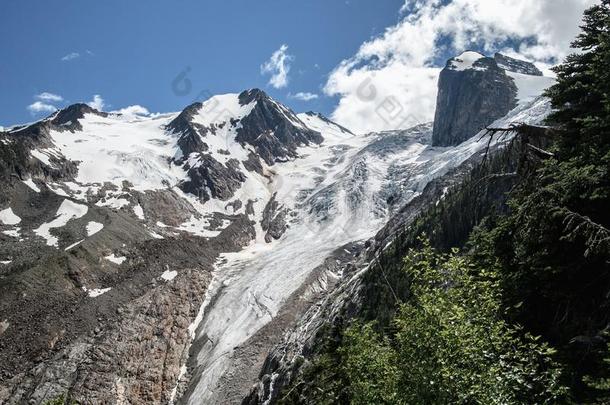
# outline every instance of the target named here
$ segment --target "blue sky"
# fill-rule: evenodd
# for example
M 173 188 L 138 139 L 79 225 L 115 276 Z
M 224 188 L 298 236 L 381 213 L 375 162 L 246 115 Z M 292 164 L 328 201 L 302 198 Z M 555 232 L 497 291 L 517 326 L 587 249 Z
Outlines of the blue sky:
M 212 93 L 238 92 L 246 88 L 259 87 L 297 111 L 316 110 L 330 115 L 337 101 L 337 97 L 322 96 L 321 88 L 334 67 L 354 54 L 362 43 L 399 21 L 400 0 L 367 1 L 363 0 L 317 0 L 301 1 L 267 0 L 252 1 L 240 0 L 206 1 L 185 0 L 171 1 L 125 1 L 119 0 L 97 1 L 3 1 L 0 5 L 0 52 L 0 125 L 5 126 L 33 120 L 49 113 L 33 115 L 25 108 L 35 101 L 34 96 L 45 91 L 62 96 L 64 101 L 55 104 L 60 107 L 79 101 L 90 101 L 95 93 L 103 96 L 108 111 L 139 103 L 153 112 L 176 111 L 191 103 L 199 92 L 206 90 Z M 261 75 L 261 66 L 283 43 L 288 46 L 287 53 L 292 56 L 288 87 L 277 89 L 268 85 L 269 75 Z M 180 73 L 189 68 L 187 76 L 192 84 L 191 93 L 178 96 L 172 89 L 172 82 Z M 304 102 L 287 96 L 300 92 L 320 93 L 320 98 Z
M 179 111 L 195 100 L 218 94 L 259 87 L 298 112 L 312 110 L 322 112 L 339 123 L 357 132 L 402 128 L 432 120 L 434 115 L 438 74 L 446 59 L 468 49 L 490 55 L 497 51 L 534 62 L 544 70 L 570 53 L 569 44 L 577 33 L 583 10 L 599 0 L 491 0 L 177 0 L 111 0 L 101 1 L 7 0 L 0 3 L 0 127 L 27 122 L 47 116 L 53 108 L 60 108 L 75 102 L 90 102 L 98 94 L 97 104 L 110 111 L 134 105 L 144 106 L 151 112 Z M 178 77 L 185 77 L 192 86 L 183 95 L 174 91 L 172 84 Z M 295 98 L 298 93 L 312 93 L 318 97 L 306 101 Z M 376 97 L 362 97 L 363 88 Z

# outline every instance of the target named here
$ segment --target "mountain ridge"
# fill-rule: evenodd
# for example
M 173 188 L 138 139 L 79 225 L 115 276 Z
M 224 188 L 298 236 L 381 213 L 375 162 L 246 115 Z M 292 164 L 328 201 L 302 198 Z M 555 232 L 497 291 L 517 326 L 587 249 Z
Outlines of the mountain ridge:
M 84 104 L 71 105 L 38 122 L 0 134 L 0 172 L 7 185 L 0 192 L 0 296 L 0 312 L 6 315 L 0 334 L 0 400 L 17 403 L 23 400 L 43 401 L 70 391 L 79 401 L 112 402 L 122 395 L 135 401 L 199 403 L 247 394 L 265 361 L 265 347 L 250 343 L 259 338 L 275 346 L 302 312 L 286 313 L 293 303 L 308 311 L 312 296 L 322 299 L 334 284 L 351 274 L 335 261 L 351 262 L 350 257 L 379 244 L 374 237 L 390 221 L 409 221 L 400 213 L 422 209 L 417 200 L 429 184 L 462 168 L 482 153 L 487 144 L 474 135 L 457 147 L 438 148 L 432 145 L 432 124 L 383 133 L 355 134 L 318 113 L 295 113 L 256 88 L 238 93 L 220 95 L 188 106 L 180 112 L 146 117 L 133 117 L 97 111 Z M 519 104 L 510 118 L 534 122 L 548 112 L 543 98 Z M 249 369 L 233 384 L 235 392 L 212 389 L 246 361 Z

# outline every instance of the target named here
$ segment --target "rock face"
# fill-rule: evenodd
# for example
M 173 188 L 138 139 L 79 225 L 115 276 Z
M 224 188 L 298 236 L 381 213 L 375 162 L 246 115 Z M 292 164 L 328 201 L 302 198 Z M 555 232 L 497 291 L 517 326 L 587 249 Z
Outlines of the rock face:
M 322 135 L 318 132 L 310 129 L 290 110 L 273 100 L 261 90 L 253 89 L 240 93 L 239 98 L 240 104 L 245 105 L 255 101 L 256 105 L 251 113 L 241 121 L 242 127 L 238 128 L 236 140 L 241 143 L 246 143 L 254 146 L 259 155 L 269 165 L 273 165 L 277 161 L 284 161 L 288 159 L 297 157 L 296 150 L 298 146 L 311 144 L 320 144 L 323 140 Z
M 446 182 L 426 193 L 426 185 L 474 153 L 470 143 L 451 151 L 429 147 L 433 129 L 428 123 L 406 131 L 358 136 L 315 113 L 297 114 L 255 89 L 190 105 L 180 113 L 131 119 L 76 104 L 33 124 L 0 131 L 0 291 L 0 404 L 44 403 L 64 395 L 83 404 L 111 404 L 238 403 L 261 375 L 262 404 L 290 381 L 288 360 L 309 352 L 315 342 L 310 325 L 321 326 L 325 310 L 317 303 L 344 303 L 340 295 L 327 295 L 347 280 L 370 261 L 366 249 L 386 246 L 386 239 L 373 243 L 370 238 L 392 217 L 391 226 L 404 227 L 421 206 L 414 199 L 430 205 L 443 196 Z M 199 400 L 198 379 L 210 375 L 219 382 L 214 401 Z M 493 58 L 469 63 L 474 73 L 498 68 Z M 270 347 L 279 346 L 265 362 Z M 513 119 L 525 123 L 524 114 Z M 409 203 L 413 209 L 398 212 Z
M 324 140 L 320 133 L 307 127 L 294 112 L 270 98 L 266 93 L 258 89 L 249 89 L 235 96 L 236 104 L 223 99 L 211 99 L 203 103 L 197 102 L 190 105 L 168 124 L 164 129 L 178 137 L 177 144 L 181 151 L 174 159 L 174 164 L 181 165 L 188 171 L 189 180 L 182 182 L 179 186 L 184 192 L 196 195 L 204 202 L 214 197 L 227 202 L 247 179 L 242 169 L 264 175 L 263 163 L 269 166 L 298 157 L 297 147 L 313 144 L 319 144 Z M 227 150 L 226 145 L 218 146 L 217 139 L 221 133 L 227 144 L 236 143 L 248 151 L 247 157 L 241 160 L 229 158 L 231 151 Z
M 499 67 L 507 71 L 529 75 L 536 76 L 542 76 L 543 74 L 535 65 L 529 62 L 520 60 L 506 56 L 500 53 L 495 53 L 494 58 Z
M 472 136 L 495 120 L 505 115 L 516 106 L 517 87 L 514 82 L 498 64 L 494 58 L 486 57 L 475 52 L 470 51 L 449 60 L 439 76 L 437 101 L 432 141 L 434 146 L 449 146 L 459 144 Z M 503 61 L 509 61 L 513 66 L 517 66 L 503 56 Z
M 132 119 L 119 114 L 98 111 L 85 104 L 74 104 L 32 124 L 0 129 L 0 345 L 0 404 L 45 403 L 63 396 L 84 404 L 168 404 L 182 395 L 178 384 L 188 359 L 200 313 L 216 268 L 223 254 L 241 251 L 257 240 L 267 244 L 284 237 L 291 224 L 293 208 L 277 198 L 276 189 L 281 182 L 281 162 L 307 156 L 308 150 L 298 150 L 303 146 L 321 143 L 324 136 L 345 132 L 345 140 L 350 133 L 321 116 L 297 115 L 259 90 L 249 90 L 239 94 L 219 95 L 186 107 L 182 112 Z M 306 176 L 318 175 L 317 168 Z
M 213 198 L 217 198 L 223 201 L 230 199 L 245 180 L 246 176 L 239 170 L 239 161 L 232 159 L 223 164 L 214 159 L 210 154 L 200 154 L 197 161 L 193 167 L 188 170 L 189 179 L 179 186 L 185 192 L 197 195 L 203 201 L 207 201 Z
M 279 239 L 283 234 L 287 228 L 286 217 L 288 213 L 288 210 L 282 206 L 276 199 L 277 193 L 275 193 L 267 204 L 263 212 L 263 217 L 261 223 L 262 230 L 266 232 L 265 236 L 265 240 L 268 244 L 274 239 Z
M 202 125 L 192 122 L 193 118 L 203 106 L 201 102 L 196 102 L 187 107 L 173 120 L 167 125 L 166 129 L 169 131 L 181 135 L 177 142 L 182 152 L 183 156 L 187 156 L 191 153 L 195 152 L 208 151 L 208 146 L 203 142 L 202 138 L 205 134 L 205 129 Z

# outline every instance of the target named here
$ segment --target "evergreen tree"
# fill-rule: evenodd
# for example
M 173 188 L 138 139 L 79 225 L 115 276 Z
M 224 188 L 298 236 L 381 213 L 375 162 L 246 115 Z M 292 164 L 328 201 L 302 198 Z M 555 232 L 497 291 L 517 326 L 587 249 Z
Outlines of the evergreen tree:
M 602 0 L 601 4 L 596 5 L 585 11 L 583 19 L 582 31 L 571 46 L 581 52 L 570 54 L 564 63 L 552 69 L 557 73 L 557 83 L 547 91 L 547 95 L 551 98 L 553 106 L 557 111 L 549 117 L 549 122 L 560 126 L 563 131 L 556 144 L 560 159 L 572 158 L 576 156 L 590 161 L 602 159 L 608 148 L 610 123 L 610 0 Z

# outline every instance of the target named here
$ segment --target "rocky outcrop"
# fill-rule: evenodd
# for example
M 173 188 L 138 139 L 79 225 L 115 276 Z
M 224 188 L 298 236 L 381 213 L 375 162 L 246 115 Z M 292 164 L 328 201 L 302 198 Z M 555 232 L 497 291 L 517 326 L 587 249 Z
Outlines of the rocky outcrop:
M 0 256 L 14 260 L 14 265 L 0 267 L 0 379 L 0 404 L 42 403 L 68 393 L 80 403 L 168 403 L 188 353 L 191 339 L 188 326 L 195 320 L 210 280 L 210 271 L 220 252 L 237 251 L 255 237 L 254 224 L 244 215 L 226 217 L 231 223 L 214 238 L 205 239 L 187 235 L 171 236 L 169 232 L 164 239 L 151 238 L 146 225 L 122 211 L 114 212 L 90 204 L 89 211 L 80 224 L 70 223 L 59 234 L 61 249 L 41 246 L 36 238 L 28 238 L 18 244 L 11 243 L 11 239 L 0 235 Z M 43 217 L 51 218 L 62 198 L 45 190 L 26 197 L 14 193 L 12 206 L 22 218 L 21 228 L 29 228 Z M 104 224 L 104 230 L 73 248 L 65 250 L 66 240 L 78 240 L 85 225 L 90 219 Z M 151 216 L 165 204 L 172 204 L 170 195 L 161 203 L 156 201 L 165 191 L 139 195 L 140 202 Z M 92 297 L 83 287 L 108 287 L 102 295 Z M 104 258 L 111 253 L 125 258 L 117 263 Z M 26 186 L 18 184 L 20 194 L 27 190 Z
M 68 130 L 73 132 L 82 130 L 82 126 L 79 121 L 81 119 L 87 114 L 92 114 L 104 117 L 108 116 L 108 114 L 97 110 L 84 103 L 79 103 L 70 106 L 57 112 L 50 121 L 55 130 L 63 131 L 64 130 Z
M 273 100 L 269 96 L 259 89 L 253 89 L 240 93 L 239 98 L 240 105 L 246 105 L 256 101 L 256 105 L 250 114 L 241 119 L 241 127 L 237 129 L 236 141 L 254 146 L 258 154 L 268 165 L 273 165 L 277 161 L 284 161 L 288 159 L 297 157 L 297 146 L 307 145 L 311 143 L 318 144 L 323 141 L 322 135 L 318 132 L 310 129 L 290 110 Z
M 265 236 L 265 240 L 268 244 L 274 239 L 278 239 L 281 237 L 288 227 L 286 217 L 289 211 L 281 205 L 276 199 L 277 193 L 275 193 L 265 207 L 263 211 L 263 217 L 261 223 L 262 230 L 266 232 Z
M 494 58 L 486 57 L 474 52 L 465 52 L 460 56 L 450 59 L 440 74 L 438 84 L 438 92 L 435 115 L 432 141 L 434 146 L 447 146 L 456 145 L 468 139 L 497 119 L 504 116 L 516 106 L 517 87 L 514 82 L 498 64 Z
M 212 198 L 217 198 L 224 201 L 230 199 L 245 180 L 246 176 L 239 169 L 239 161 L 232 159 L 228 160 L 226 164 L 222 164 L 216 160 L 209 154 L 200 154 L 199 158 L 194 166 L 188 169 L 189 180 L 182 182 L 179 186 L 184 192 L 193 194 L 199 197 L 202 202 L 207 201 Z
M 202 152 L 208 150 L 208 146 L 202 139 L 207 130 L 204 126 L 193 122 L 193 118 L 199 111 L 203 105 L 201 102 L 195 102 L 187 107 L 173 120 L 166 126 L 166 130 L 180 136 L 177 143 L 182 153 L 183 157 L 187 157 L 194 152 Z
M 54 145 L 50 134 L 51 130 L 61 131 L 68 130 L 77 130 L 81 124 L 76 120 L 64 121 L 68 118 L 79 116 L 78 109 L 72 106 L 57 113 L 55 118 L 44 120 L 24 127 L 16 128 L 11 131 L 0 134 L 0 178 L 7 179 L 13 176 L 24 180 L 32 176 L 48 179 L 53 181 L 73 179 L 77 172 L 78 162 L 71 161 L 65 158 L 60 154 L 49 154 L 49 164 L 45 164 L 31 155 L 32 150 L 53 149 Z
M 509 57 L 500 53 L 495 53 L 494 58 L 499 67 L 507 71 L 517 73 L 535 76 L 542 76 L 543 74 L 534 64 L 529 62 Z

